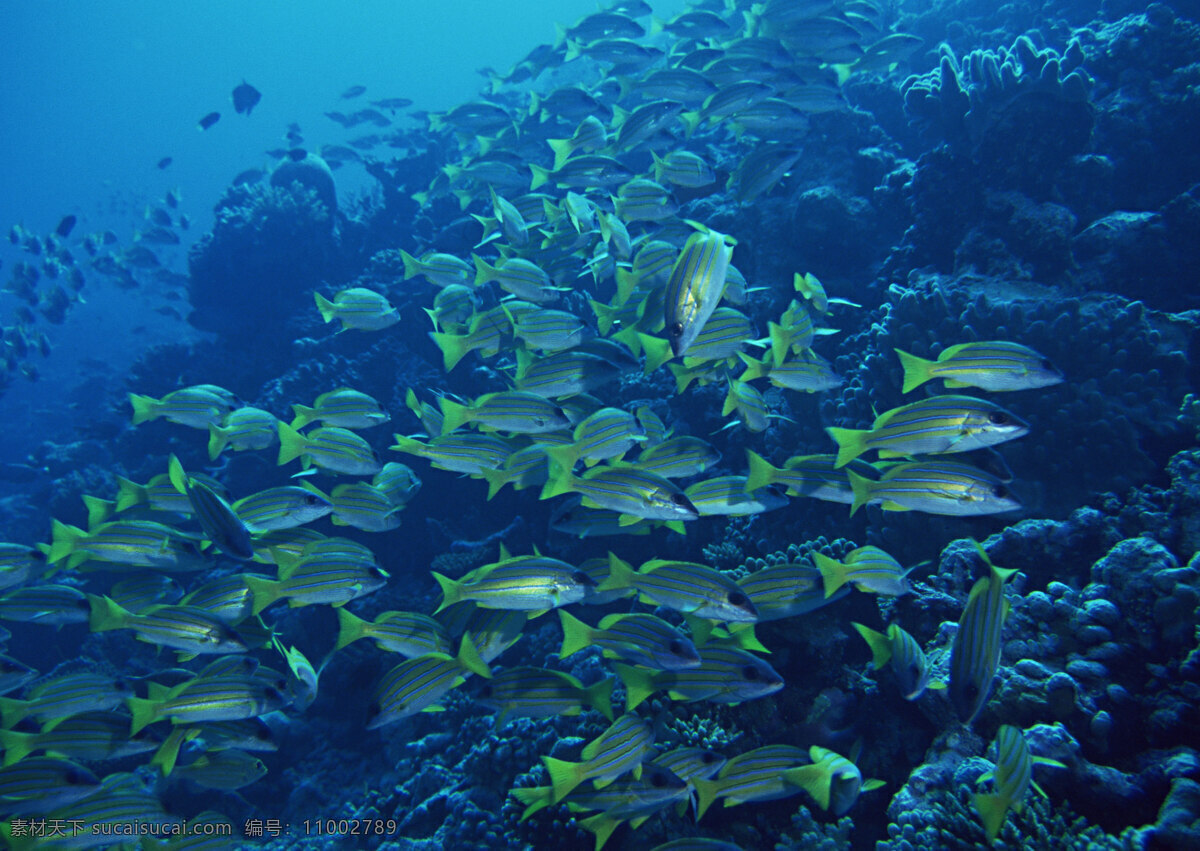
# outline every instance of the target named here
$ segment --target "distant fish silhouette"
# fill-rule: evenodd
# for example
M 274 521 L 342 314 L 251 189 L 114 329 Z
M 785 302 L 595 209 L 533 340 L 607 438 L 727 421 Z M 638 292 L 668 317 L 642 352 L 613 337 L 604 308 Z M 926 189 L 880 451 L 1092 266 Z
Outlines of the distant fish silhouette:
M 344 99 L 351 99 L 362 95 L 366 91 L 366 87 L 362 85 L 352 86 L 342 93 L 341 98 Z
M 220 120 L 220 112 L 211 112 L 200 119 L 197 126 L 199 130 L 203 131 L 208 129 Z
M 410 98 L 396 97 L 392 97 L 379 100 L 371 101 L 372 106 L 393 110 L 405 108 L 414 104 Z
M 68 214 L 61 219 L 55 231 L 57 235 L 63 238 L 67 238 L 75 226 L 78 218 L 74 215 Z
M 163 158 L 158 161 L 157 166 L 158 169 L 163 170 L 170 166 L 173 161 L 173 158 L 168 156 Z
M 253 108 L 258 104 L 261 99 L 261 93 L 251 85 L 244 81 L 232 91 L 232 99 L 235 111 L 240 114 L 250 115 Z

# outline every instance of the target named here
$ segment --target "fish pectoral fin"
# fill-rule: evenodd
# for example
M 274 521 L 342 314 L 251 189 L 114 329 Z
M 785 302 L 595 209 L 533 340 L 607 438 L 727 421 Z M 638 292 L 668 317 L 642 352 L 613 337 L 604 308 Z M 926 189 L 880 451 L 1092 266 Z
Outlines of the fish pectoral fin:
M 618 520 L 618 525 L 622 527 L 634 525 L 639 522 L 642 518 L 631 514 L 620 514 Z

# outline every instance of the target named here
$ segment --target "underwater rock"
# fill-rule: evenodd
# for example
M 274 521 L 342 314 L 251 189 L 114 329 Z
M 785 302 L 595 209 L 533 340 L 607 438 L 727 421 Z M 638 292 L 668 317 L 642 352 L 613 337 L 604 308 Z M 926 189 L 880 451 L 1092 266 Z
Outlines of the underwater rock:
M 311 307 L 311 292 L 331 263 L 334 247 L 331 210 L 316 190 L 293 183 L 286 187 L 240 186 L 230 188 L 216 206 L 214 230 L 199 241 L 189 252 L 189 297 L 193 310 L 188 319 L 192 325 L 227 337 L 272 336 L 304 305 Z
M 327 163 L 316 154 L 297 150 L 293 152 L 272 171 L 269 180 L 270 185 L 282 188 L 287 188 L 296 183 L 315 192 L 318 198 L 326 207 L 329 214 L 327 220 L 331 227 L 338 209 L 337 202 L 336 187 L 332 172 Z M 303 157 L 294 156 L 302 153 Z

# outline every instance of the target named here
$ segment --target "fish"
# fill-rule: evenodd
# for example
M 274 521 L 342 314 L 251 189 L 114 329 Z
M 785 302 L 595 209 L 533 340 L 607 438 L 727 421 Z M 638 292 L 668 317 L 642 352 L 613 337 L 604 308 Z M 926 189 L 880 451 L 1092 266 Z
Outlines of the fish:
M 187 605 L 169 605 L 153 606 L 139 613 L 129 612 L 107 596 L 91 596 L 92 607 L 89 628 L 93 633 L 121 629 L 133 630 L 136 639 L 161 647 L 176 649 L 187 655 L 244 653 L 249 649 L 241 636 L 222 619 L 208 611 Z
M 173 453 L 169 460 L 169 476 L 176 489 L 186 494 L 192 506 L 194 517 L 200 524 L 207 538 L 223 553 L 238 560 L 250 560 L 254 554 L 249 531 L 233 508 L 214 490 L 202 481 L 189 477 L 177 457 Z
M 723 704 L 735 704 L 764 697 L 783 688 L 783 678 L 766 662 L 741 649 L 711 645 L 699 649 L 700 665 L 692 668 L 669 671 L 650 671 L 618 663 L 614 666 L 626 689 L 626 712 L 632 711 L 654 692 L 666 689 L 671 700 L 686 702 L 706 701 Z
M 718 463 L 722 454 L 704 439 L 688 435 L 679 435 L 665 440 L 642 451 L 635 460 L 626 463 L 636 468 L 668 479 L 685 478 L 701 474 Z
M 747 450 L 749 470 L 746 487 L 750 492 L 771 484 L 782 484 L 789 496 L 808 497 L 851 505 L 855 499 L 847 471 L 852 471 L 869 481 L 878 474 L 874 467 L 862 461 L 853 461 L 845 469 L 835 468 L 836 456 L 830 455 L 794 456 L 786 460 L 782 468 L 776 468 L 752 450 Z
M 54 584 L 21 586 L 0 594 L 0 620 L 8 620 L 58 626 L 74 623 L 86 623 L 91 610 L 85 593 L 72 586 Z
M 826 599 L 830 597 L 845 584 L 852 584 L 861 591 L 892 596 L 900 596 L 913 591 L 906 577 L 913 568 L 906 569 L 885 551 L 873 546 L 864 546 L 850 551 L 840 562 L 815 550 L 812 556 L 815 565 L 822 575 Z
M 89 769 L 68 760 L 49 756 L 27 758 L 16 763 L 0 768 L 0 800 L 8 813 L 15 815 L 42 815 L 68 806 L 100 791 L 100 780 Z
M 258 102 L 263 99 L 263 94 L 244 79 L 240 84 L 235 86 L 233 92 L 228 96 L 233 102 L 234 112 L 243 115 L 249 115 L 254 107 L 258 106 Z
M 803 749 L 789 745 L 773 744 L 747 751 L 727 760 L 715 778 L 696 778 L 691 781 L 697 792 L 696 818 L 700 820 L 714 802 L 719 799 L 728 807 L 750 802 L 777 800 L 798 794 L 802 791 L 801 787 L 785 780 L 787 770 L 805 765 L 809 757 Z
M 531 191 L 547 183 L 562 187 L 583 189 L 615 186 L 626 182 L 634 176 L 631 170 L 619 161 L 611 157 L 597 154 L 587 154 L 569 157 L 560 167 L 551 169 L 535 164 L 530 164 L 532 178 L 529 187 Z
M 55 234 L 64 239 L 68 237 L 74 228 L 78 220 L 76 216 L 72 214 L 68 214 L 61 218 L 55 229 Z
M 842 816 L 853 806 L 861 793 L 881 788 L 885 785 L 884 781 L 875 779 L 864 780 L 860 771 L 852 761 L 830 750 L 813 745 L 808 751 L 813 764 L 786 770 L 783 774 L 785 781 L 801 787 L 810 794 L 820 807 L 835 816 Z
M 396 442 L 390 448 L 395 451 L 416 455 L 429 461 L 431 465 L 439 469 L 469 474 L 480 474 L 483 470 L 499 468 L 512 454 L 513 449 L 509 442 L 494 435 L 457 432 L 437 437 L 427 443 L 399 434 L 393 436 Z
M 168 156 L 162 158 L 157 162 L 156 167 L 160 170 L 164 170 L 170 166 L 173 162 L 173 158 Z
M 179 601 L 181 605 L 194 607 L 209 613 L 226 624 L 235 626 L 252 616 L 253 597 L 245 581 L 245 577 L 270 578 L 246 572 L 226 575 L 212 580 L 192 589 Z M 137 613 L 141 614 L 151 607 L 140 608 Z
M 563 632 L 563 641 L 558 654 L 560 659 L 564 659 L 589 646 L 600 647 L 605 658 L 618 658 L 630 664 L 640 665 L 660 670 L 676 670 L 699 666 L 700 658 L 692 642 L 667 622 L 653 615 L 639 613 L 610 615 L 602 619 L 597 627 L 590 627 L 561 608 L 559 614 Z
M 602 848 L 611 834 L 623 821 L 632 820 L 639 825 L 652 814 L 673 803 L 686 799 L 689 788 L 685 781 L 668 770 L 651 762 L 646 762 L 642 764 L 640 778 L 621 779 L 599 789 L 574 789 L 563 802 L 574 811 L 599 811 L 596 815 L 580 820 L 579 825 L 595 834 L 597 851 Z M 526 806 L 522 819 L 526 818 L 554 802 L 553 786 L 514 788 L 510 793 Z
M 605 407 L 598 410 L 588 416 L 574 428 L 569 446 L 552 449 L 556 461 L 566 467 L 572 467 L 578 459 L 590 467 L 602 461 L 618 459 L 630 449 L 644 441 L 644 434 L 634 415 L 618 408 Z
M 543 718 L 559 715 L 570 716 L 579 715 L 585 707 L 590 707 L 612 720 L 611 695 L 614 683 L 611 679 L 603 679 L 590 686 L 585 686 L 575 677 L 555 670 L 526 666 L 515 666 L 493 674 L 491 680 L 483 685 L 477 699 L 483 705 L 499 711 L 494 724 L 497 730 L 505 726 L 511 717 Z
M 697 232 L 690 236 L 674 265 L 666 289 L 664 320 L 672 351 L 676 357 L 682 357 L 716 308 L 724 288 L 727 269 L 735 242 L 733 238 L 699 225 Z
M 389 574 L 377 565 L 374 560 L 352 552 L 329 552 L 325 553 L 308 553 L 299 557 L 293 557 L 280 553 L 275 556 L 278 572 L 276 580 L 259 579 L 249 575 L 244 579 L 253 596 L 253 614 L 257 615 L 268 606 L 280 599 L 286 599 L 290 608 L 324 603 L 338 607 L 352 600 L 378 590 L 388 583 Z
M 54 564 L 66 560 L 67 568 L 74 568 L 89 560 L 169 571 L 190 571 L 203 569 L 209 564 L 194 541 L 183 538 L 175 528 L 151 521 L 118 519 L 101 524 L 87 531 L 52 520 L 52 540 L 47 557 L 48 562 Z
M 47 570 L 47 556 L 39 549 L 11 543 L 0 543 L 0 589 L 21 585 L 40 578 Z
M 365 288 L 355 287 L 339 291 L 331 302 L 319 293 L 314 293 L 316 304 L 324 322 L 329 323 L 336 319 L 341 321 L 342 326 L 339 332 L 354 329 L 369 331 L 378 331 L 392 326 L 400 321 L 399 313 L 384 296 Z
M 349 525 L 364 531 L 381 532 L 396 528 L 402 523 L 398 513 L 405 507 L 393 504 L 386 493 L 365 481 L 335 486 L 330 493 L 333 509 L 332 521 L 334 525 Z
M 926 655 L 920 645 L 910 634 L 894 623 L 889 625 L 886 634 L 871 629 L 862 624 L 855 622 L 851 624 L 867 643 L 873 654 L 872 665 L 875 670 L 880 670 L 890 662 L 892 670 L 906 700 L 914 700 L 921 696 L 927 688 L 942 689 L 946 687 L 944 683 L 930 680 Z
M 129 717 L 123 713 L 108 710 L 84 712 L 67 717 L 53 724 L 46 724 L 41 731 L 32 733 L 6 729 L 0 731 L 0 744 L 4 749 L 4 765 L 10 765 L 40 751 L 74 761 L 97 762 L 134 756 L 156 750 L 160 743 L 150 735 L 129 736 Z
M 723 476 L 696 482 L 685 489 L 684 493 L 697 509 L 701 516 L 744 516 L 763 513 L 785 507 L 789 500 L 777 486 L 768 486 L 749 493 L 745 490 L 746 478 L 742 476 Z
M 290 426 L 299 431 L 312 422 L 319 421 L 324 425 L 347 429 L 364 429 L 390 421 L 390 415 L 382 409 L 378 401 L 366 393 L 345 387 L 319 395 L 311 407 L 297 404 L 291 405 L 295 416 Z
M 189 781 L 203 788 L 232 792 L 256 781 L 267 774 L 267 766 L 258 758 L 234 748 L 213 753 L 205 753 L 187 765 L 177 766 L 171 774 L 172 779 Z
M 29 683 L 39 675 L 37 670 L 17 660 L 5 655 L 0 654 L 0 695 L 5 695 Z
M 366 92 L 366 86 L 360 85 L 352 85 L 341 93 L 341 99 L 353 99 L 360 96 Z
M 351 475 L 374 475 L 383 467 L 376 453 L 367 442 L 352 431 L 336 427 L 321 427 L 303 435 L 281 420 L 278 424 L 280 443 L 277 464 L 282 465 L 301 457 L 303 469 L 313 466 L 330 472 Z
M 841 466 L 875 448 L 881 459 L 918 455 L 959 453 L 996 445 L 1026 435 L 1030 429 L 1029 424 L 1005 409 L 986 400 L 968 396 L 938 395 L 890 410 L 878 416 L 870 429 L 862 430 L 830 427 L 825 430 L 838 445 L 837 466 Z
M 333 510 L 333 504 L 325 494 L 306 483 L 302 485 L 271 488 L 243 498 L 232 504 L 232 508 L 247 529 L 253 534 L 259 535 L 266 532 L 296 528 L 330 514 Z
M 568 350 L 537 358 L 522 351 L 517 352 L 517 370 L 514 380 L 515 386 L 523 392 L 533 393 L 547 398 L 560 399 L 589 392 L 617 379 L 623 370 L 620 365 L 599 356 L 578 350 Z
M 638 773 L 644 757 L 648 756 L 655 739 L 654 732 L 649 723 L 633 714 L 626 713 L 613 720 L 608 728 L 584 747 L 581 753 L 582 762 L 574 762 L 543 756 L 541 760 L 550 778 L 554 801 L 561 801 L 582 783 L 591 780 L 594 789 L 602 789 L 627 773 Z M 601 681 L 608 685 L 611 692 L 611 681 Z
M 555 138 L 547 139 L 547 143 L 555 155 L 552 171 L 558 171 L 576 151 L 595 152 L 603 148 L 607 142 L 608 131 L 604 123 L 594 115 L 586 115 L 569 138 Z
M 970 516 L 1017 511 L 1022 505 L 999 477 L 967 464 L 944 461 L 919 461 L 900 464 L 886 470 L 878 481 L 873 481 L 850 469 L 847 474 L 853 493 L 851 515 L 863 505 L 877 503 L 886 511 L 916 510 L 928 513 L 956 516 Z
M 377 729 L 420 712 L 440 711 L 439 700 L 473 674 L 486 678 L 492 678 L 492 671 L 479 656 L 470 636 L 463 636 L 458 656 L 434 653 L 407 660 L 389 670 L 377 685 L 368 709 L 367 729 Z
M 820 570 L 803 564 L 785 563 L 776 565 L 771 565 L 742 577 L 737 583 L 758 612 L 758 621 L 771 621 L 809 613 L 847 595 L 851 589 L 847 586 L 838 589 L 830 596 L 825 595 Z M 731 631 L 736 633 L 741 625 L 735 624 L 730 626 Z
M 172 391 L 159 399 L 129 392 L 128 397 L 133 410 L 132 425 L 138 425 L 161 417 L 171 422 L 207 431 L 210 425 L 219 425 L 222 419 L 237 407 L 237 403 L 205 387 L 195 386 Z
M 636 573 L 629 564 L 610 553 L 610 577 L 596 589 L 601 592 L 621 588 L 634 588 L 643 602 L 666 607 L 696 617 L 735 623 L 757 621 L 757 613 L 747 597 L 735 583 L 723 574 L 705 565 L 687 562 L 655 559 L 643 563 Z
M 412 658 L 432 653 L 448 654 L 451 649 L 449 636 L 441 623 L 427 615 L 410 612 L 387 611 L 379 614 L 371 621 L 363 620 L 344 607 L 337 610 L 339 629 L 335 650 L 339 650 L 360 639 L 370 639 L 382 650 Z
M 478 271 L 469 264 L 452 254 L 429 252 L 418 259 L 402 250 L 401 255 L 404 266 L 404 281 L 419 276 L 425 277 L 428 282 L 442 288 L 454 285 L 465 286 L 477 286 L 479 282 L 476 277 Z
M 482 395 L 467 405 L 457 403 L 445 397 L 440 397 L 439 402 L 443 415 L 443 434 L 448 434 L 464 424 L 473 422 L 483 431 L 504 431 L 523 434 L 539 434 L 569 427 L 570 423 L 561 408 L 541 395 L 520 391 L 504 391 Z
M 24 699 L 0 698 L 0 726 L 11 728 L 26 718 L 33 718 L 44 723 L 75 716 L 88 711 L 110 711 L 120 706 L 124 700 L 133 694 L 132 684 L 127 680 L 114 678 L 104 674 L 91 671 L 79 671 L 44 678 L 28 689 Z
M 548 478 L 539 498 L 543 499 L 574 492 L 582 495 L 584 507 L 608 509 L 619 513 L 621 525 L 631 525 L 642 519 L 688 522 L 699 517 L 699 513 L 679 488 L 665 478 L 636 469 L 598 466 L 593 468 L 580 477 L 574 476 L 570 470 L 551 456 Z
M 594 586 L 592 578 L 569 563 L 543 556 L 514 556 L 479 568 L 457 581 L 436 572 L 431 573 L 443 591 L 443 600 L 434 614 L 457 602 L 469 600 L 485 608 L 506 609 L 541 613 L 547 610 L 583 600 Z
M 1021 729 L 1012 725 L 1001 725 L 997 732 L 995 742 L 996 758 L 993 770 L 982 775 L 976 782 L 992 781 L 995 791 L 991 793 L 973 793 L 972 802 L 983 823 L 990 844 L 995 842 L 1010 809 L 1020 812 L 1023 808 L 1025 797 L 1031 785 L 1044 796 L 1032 779 L 1034 765 L 1067 768 L 1060 762 L 1046 758 L 1033 756 Z
M 198 676 L 170 689 L 160 689 L 150 698 L 127 697 L 125 703 L 131 714 L 130 735 L 135 735 L 151 723 L 164 720 L 176 725 L 221 721 L 233 721 L 256 717 L 282 708 L 287 702 L 286 694 L 269 683 L 250 674 L 235 673 L 226 675 Z
M 777 364 L 772 364 L 765 360 L 759 361 L 739 351 L 738 356 L 746 366 L 745 371 L 738 380 L 745 382 L 765 377 L 775 386 L 802 392 L 818 392 L 837 389 L 844 384 L 844 379 L 835 372 L 831 364 L 811 350 L 807 350 L 796 358 Z
M 1003 624 L 1011 608 L 1003 595 L 1005 583 L 1019 571 L 999 567 L 992 563 L 983 547 L 976 542 L 971 542 L 988 569 L 988 574 L 976 581 L 972 588 L 960 619 L 951 650 L 948 694 L 960 721 L 969 726 L 987 702 L 1001 657 Z
M 1045 357 L 1032 349 L 1017 343 L 1006 341 L 980 341 L 951 346 L 941 352 L 936 361 L 927 360 L 900 350 L 895 350 L 905 371 L 902 392 L 908 393 L 930 380 L 941 378 L 947 388 L 975 387 L 994 392 L 1007 392 L 1051 386 L 1064 382 L 1066 377 Z
M 203 116 L 197 123 L 197 129 L 201 131 L 209 129 L 219 121 L 221 113 L 213 111 Z
M 250 451 L 268 448 L 277 441 L 277 419 L 267 411 L 247 405 L 224 416 L 221 425 L 210 424 L 208 450 L 210 459 L 215 459 L 228 448 L 234 451 Z

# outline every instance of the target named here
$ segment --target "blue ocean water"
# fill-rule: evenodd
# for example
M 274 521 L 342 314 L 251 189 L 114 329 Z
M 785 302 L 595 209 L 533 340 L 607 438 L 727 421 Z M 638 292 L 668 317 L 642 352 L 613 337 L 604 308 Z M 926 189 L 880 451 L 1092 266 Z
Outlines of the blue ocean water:
M 1200 402 L 1195 399 L 1200 246 L 1196 4 L 681 0 L 677 2 L 377 2 L 41 5 L 8 8 L 0 52 L 0 172 L 2 373 L 0 483 L 0 831 L 9 847 L 120 847 L 112 831 L 209 833 L 140 847 L 583 848 L 1198 848 Z

